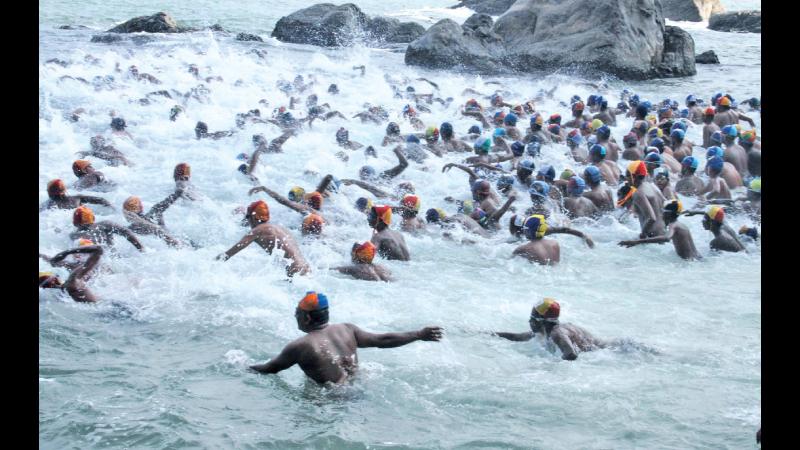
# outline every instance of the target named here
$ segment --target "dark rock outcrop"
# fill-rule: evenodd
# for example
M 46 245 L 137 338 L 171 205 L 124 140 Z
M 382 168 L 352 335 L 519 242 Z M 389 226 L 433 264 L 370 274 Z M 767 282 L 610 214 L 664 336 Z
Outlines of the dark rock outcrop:
M 88 27 L 81 25 L 63 25 L 58 27 L 58 29 L 65 30 L 80 30 L 89 29 Z
M 91 42 L 96 43 L 113 43 L 123 41 L 122 37 L 116 34 L 98 34 L 100 35 L 95 35 L 91 37 Z
M 236 35 L 235 40 L 240 41 L 252 41 L 263 42 L 263 40 L 260 36 L 252 34 L 246 33 L 240 33 Z
M 461 0 L 458 4 L 450 7 L 452 9 L 462 7 L 466 7 L 478 13 L 497 16 L 506 12 L 517 0 Z
M 698 64 L 719 64 L 720 62 L 717 56 L 713 50 L 709 50 L 700 54 L 695 57 L 695 62 Z
M 567 0 L 557 3 L 547 0 L 519 0 L 492 25 L 490 18 L 474 15 L 462 27 L 450 19 L 441 20 L 408 46 L 405 57 L 406 64 L 437 68 L 457 68 L 495 73 L 508 69 L 529 72 L 573 68 L 584 72 L 609 73 L 623 79 L 642 79 L 694 75 L 696 71 L 694 60 L 694 42 L 689 34 L 675 27 L 665 27 L 658 0 Z
M 662 11 L 665 18 L 676 21 L 693 21 L 698 22 L 708 20 L 712 14 L 718 14 L 726 11 L 719 0 L 660 0 L 662 7 Z
M 335 5 L 324 3 L 314 5 L 281 18 L 276 24 L 271 36 L 281 41 L 302 44 L 306 44 L 329 47 L 346 46 L 352 45 L 357 41 L 374 41 L 378 43 L 401 43 L 410 42 L 424 33 L 424 29 L 421 25 L 413 23 L 403 23 L 396 19 L 379 17 L 371 19 L 354 4 Z
M 159 33 L 178 33 L 190 31 L 194 31 L 193 29 L 179 26 L 173 18 L 163 11 L 150 16 L 142 16 L 131 19 L 124 23 L 114 27 L 107 31 L 111 33 L 134 33 L 138 32 Z
M 731 32 L 742 32 L 761 33 L 761 11 L 753 10 L 748 11 L 738 11 L 712 15 L 709 20 L 708 28 L 716 31 Z

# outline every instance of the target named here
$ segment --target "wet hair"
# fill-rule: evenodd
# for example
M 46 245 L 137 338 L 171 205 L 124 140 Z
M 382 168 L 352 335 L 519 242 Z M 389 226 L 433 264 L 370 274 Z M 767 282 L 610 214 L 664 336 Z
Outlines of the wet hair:
M 299 310 L 305 315 L 311 319 L 310 323 L 306 326 L 313 327 L 325 324 L 329 322 L 329 308 L 323 308 L 325 309 L 309 311 Z

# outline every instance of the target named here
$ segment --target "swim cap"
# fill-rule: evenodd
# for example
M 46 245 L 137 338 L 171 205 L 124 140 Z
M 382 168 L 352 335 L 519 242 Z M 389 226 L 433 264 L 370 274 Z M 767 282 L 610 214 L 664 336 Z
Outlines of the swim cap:
M 573 129 L 568 133 L 567 138 L 567 143 L 571 143 L 575 146 L 580 146 L 583 142 L 583 138 L 580 133 L 578 129 Z
M 640 103 L 640 106 L 643 106 L 645 110 L 645 113 L 649 111 L 652 107 L 652 103 L 650 101 L 646 100 Z
M 415 212 L 419 212 L 420 206 L 420 200 L 418 196 L 410 194 L 407 194 L 402 198 L 401 203 L 403 206 Z
M 680 110 L 680 117 L 683 118 L 688 118 L 690 114 L 690 111 L 687 109 L 689 108 L 684 108 Z
M 616 107 L 618 109 L 623 112 L 627 112 L 630 108 L 625 102 L 619 102 Z
M 236 159 L 242 161 L 248 161 L 249 157 L 247 153 L 242 152 L 236 156 Z
M 716 113 L 715 109 L 713 107 L 709 107 L 705 109 L 703 113 L 704 116 L 714 116 Z
M 314 214 L 310 214 L 303 219 L 301 230 L 303 234 L 320 234 L 322 230 L 324 223 L 323 219 L 318 215 Z
M 349 133 L 344 127 L 340 127 L 340 128 L 336 133 L 336 139 L 337 143 L 342 144 L 347 143 L 349 140 Z
M 392 217 L 392 210 L 390 206 L 384 205 L 376 205 L 372 206 L 370 214 L 372 219 L 383 222 L 387 226 L 391 225 Z
M 372 166 L 366 165 L 359 170 L 359 177 L 363 179 L 371 179 L 376 177 L 376 171 Z
M 551 181 L 551 182 L 555 180 L 555 170 L 552 165 L 547 165 L 542 168 L 538 171 L 538 175 L 540 175 L 544 177 L 547 181 Z
M 595 184 L 599 184 L 601 182 L 602 178 L 601 174 L 599 170 L 596 166 L 589 165 L 584 171 L 584 176 L 590 180 Z
M 582 178 L 575 175 L 569 178 L 568 185 L 567 189 L 569 194 L 574 195 L 581 195 L 585 189 L 585 182 Z
M 679 129 L 685 132 L 687 129 L 686 123 L 683 121 L 677 121 L 672 124 L 670 131 L 671 132 L 677 129 Z
M 437 142 L 439 138 L 439 129 L 433 126 L 429 126 L 426 130 L 426 140 L 430 141 Z
M 448 123 L 449 122 L 445 122 L 441 124 L 440 129 L 441 134 L 442 138 L 452 138 L 452 137 L 454 133 L 452 124 Z
M 535 165 L 534 161 L 530 160 L 522 160 L 518 165 L 517 171 L 518 170 L 526 170 L 530 173 L 532 173 L 535 169 Z
M 677 139 L 679 141 L 683 141 L 685 137 L 685 133 L 683 130 L 679 129 L 673 129 L 670 134 L 670 137 Z
M 717 102 L 719 106 L 724 106 L 728 107 L 731 106 L 731 99 L 728 97 L 721 97 Z
M 445 212 L 439 208 L 431 208 L 426 211 L 426 218 L 427 222 L 431 223 L 435 223 L 447 217 Z
M 467 215 L 471 214 L 474 210 L 475 209 L 473 200 L 466 200 L 461 203 L 461 204 L 458 211 L 466 215 Z
M 618 208 L 626 205 L 630 201 L 637 190 L 637 188 L 631 185 L 626 182 L 623 186 L 621 186 L 617 193 L 618 200 L 616 204 Z
M 62 196 L 66 194 L 66 187 L 64 183 L 61 179 L 55 179 L 48 182 L 47 187 L 48 197 L 57 197 Z
M 491 194 L 491 186 L 490 182 L 484 179 L 477 179 L 472 185 L 472 189 L 473 193 L 487 195 Z
M 654 170 L 653 173 L 654 178 L 657 179 L 660 177 L 665 177 L 668 181 L 670 173 L 669 171 L 670 170 L 665 167 L 659 167 Z
M 539 156 L 541 151 L 541 143 L 538 138 L 539 137 L 534 136 L 534 139 L 528 144 L 526 148 L 526 152 L 529 156 L 534 157 Z
M 556 135 L 560 135 L 560 129 L 561 131 L 560 125 L 553 123 L 548 126 L 548 131 L 551 133 Z
M 656 127 L 650 127 L 647 132 L 647 136 L 652 139 L 656 138 L 660 138 L 663 137 L 663 132 L 660 128 Z
M 569 168 L 565 168 L 560 175 L 560 179 L 563 180 L 569 180 L 572 176 L 576 175 L 575 174 L 573 170 Z
M 188 163 L 180 163 L 175 166 L 173 175 L 175 179 L 182 178 L 188 179 L 191 175 L 191 169 Z
M 712 205 L 706 213 L 707 217 L 712 220 L 718 223 L 722 223 L 725 217 L 725 213 L 724 209 L 720 206 L 716 205 Z
M 499 191 L 507 187 L 509 187 L 513 186 L 514 182 L 514 177 L 509 175 L 503 175 L 497 180 L 496 185 Z
M 695 95 L 688 95 L 686 99 L 686 104 L 690 106 L 691 106 L 692 103 L 696 103 L 696 99 Z
M 682 166 L 685 166 L 690 167 L 693 169 L 697 169 L 699 165 L 699 160 L 692 156 L 687 156 L 683 158 L 681 162 Z
M 592 130 L 596 130 L 603 126 L 603 122 L 599 119 L 594 119 L 593 121 L 592 119 L 591 126 Z
M 412 117 L 416 115 L 416 110 L 411 106 L 407 104 L 407 105 L 404 106 L 403 111 L 403 115 Z
M 95 223 L 95 217 L 93 211 L 88 207 L 82 205 L 75 209 L 73 215 L 73 223 L 75 226 L 88 225 Z
M 399 135 L 400 133 L 400 129 L 398 124 L 394 122 L 390 122 L 387 126 L 386 130 L 386 134 L 389 135 Z
M 291 201 L 297 202 L 301 202 L 305 195 L 305 191 L 302 187 L 298 186 L 293 186 L 290 190 L 287 197 Z
M 597 104 L 597 100 L 598 96 L 596 95 L 589 95 L 587 98 L 587 105 L 589 106 L 593 106 Z
M 756 134 L 754 130 L 747 130 L 742 133 L 739 139 L 739 143 L 743 145 L 751 145 L 755 142 L 756 138 Z
M 597 144 L 597 136 L 593 134 L 587 138 L 587 148 L 589 148 L 590 149 L 593 145 Z
M 648 172 L 645 163 L 640 160 L 636 160 L 638 161 L 633 161 L 628 165 L 627 170 L 632 176 L 646 176 Z
M 758 239 L 758 232 L 757 228 L 753 227 L 751 228 L 744 225 L 739 229 L 739 234 L 745 235 L 753 239 L 754 240 Z
M 671 212 L 679 215 L 683 212 L 683 207 L 681 201 L 676 198 L 668 201 L 664 204 L 663 209 L 666 212 Z
M 761 177 L 755 177 L 750 183 L 748 187 L 748 190 L 759 194 L 761 193 Z
M 585 107 L 584 103 L 581 101 L 577 101 L 577 102 L 572 104 L 572 110 L 573 114 L 580 112 L 582 113 L 584 111 Z
M 657 121 L 657 117 L 654 115 L 650 114 L 644 119 L 652 126 L 656 126 Z
M 491 95 L 490 100 L 491 104 L 494 106 L 499 106 L 502 102 L 503 104 L 503 97 L 496 93 Z
M 356 201 L 355 205 L 358 210 L 364 212 L 372 208 L 372 203 L 369 199 L 362 197 L 361 197 Z
M 131 196 L 126 199 L 123 204 L 123 208 L 125 211 L 129 211 L 137 213 L 141 213 L 143 210 L 143 206 L 141 201 L 139 197 L 135 196 Z
M 485 226 L 487 221 L 488 221 L 488 216 L 485 211 L 484 211 L 480 208 L 478 207 L 468 216 L 480 224 L 481 226 Z
M 633 94 L 629 99 L 629 104 L 630 102 L 631 106 L 636 106 L 639 104 L 640 98 L 638 94 Z
M 549 117 L 548 122 L 552 124 L 556 124 L 560 125 L 562 120 L 561 114 L 555 113 Z
M 488 154 L 492 144 L 490 139 L 486 137 L 482 136 L 477 139 L 474 144 L 474 148 L 477 154 L 481 154 L 479 153 Z
M 369 240 L 361 244 L 354 242 L 351 252 L 351 257 L 353 261 L 358 263 L 369 264 L 373 261 L 376 251 L 376 247 Z
M 126 127 L 126 123 L 124 119 L 119 117 L 115 118 L 113 118 L 110 125 L 112 129 L 117 130 L 122 130 Z
M 716 171 L 721 172 L 724 166 L 724 162 L 722 158 L 719 156 L 714 156 L 708 160 L 707 163 L 708 167 L 712 170 Z
M 710 141 L 715 144 L 718 145 L 722 145 L 723 138 L 721 132 L 719 131 L 715 131 L 710 137 Z
M 248 206 L 246 214 L 248 216 L 252 216 L 259 222 L 268 222 L 270 218 L 270 214 L 268 204 L 262 200 L 257 201 L 253 202 Z
M 544 237 L 548 227 L 545 217 L 542 215 L 538 214 L 530 216 L 526 219 L 523 225 L 523 229 L 526 237 L 530 240 L 540 239 Z
M 308 312 L 313 311 L 317 311 L 327 309 L 329 305 L 327 297 L 323 294 L 312 291 L 308 291 L 304 297 L 300 301 L 297 307 L 302 310 Z
M 78 246 L 87 246 L 94 245 L 96 244 L 92 241 L 88 239 L 84 238 L 80 238 L 79 240 L 78 238 Z
M 528 191 L 531 196 L 536 196 L 546 198 L 549 193 L 550 187 L 546 182 L 542 181 L 534 181 Z
M 474 125 L 470 127 L 468 131 L 468 134 L 481 134 L 482 132 L 480 127 L 476 125 Z
M 60 287 L 61 285 L 56 275 L 53 272 L 41 271 L 38 274 L 38 286 L 41 288 L 51 288 Z
M 76 160 L 72 166 L 73 173 L 78 177 L 79 177 L 85 174 L 85 169 L 92 164 L 87 160 Z
M 323 203 L 323 197 L 317 190 L 312 192 L 304 195 L 303 199 L 308 205 L 317 210 L 320 210 Z
M 530 122 L 531 127 L 533 127 L 533 125 L 539 125 L 539 126 L 543 125 L 544 121 L 543 117 L 539 113 L 535 113 L 533 117 L 531 117 Z
M 629 132 L 628 134 L 623 137 L 623 143 L 627 149 L 627 147 L 633 147 L 637 145 L 638 145 L 638 139 L 637 135 L 633 132 Z
M 726 136 L 733 138 L 739 137 L 738 136 L 738 130 L 735 126 L 731 125 L 727 125 L 721 129 L 721 133 Z
M 493 137 L 496 138 L 506 136 L 506 132 L 505 128 L 495 128 L 495 129 L 493 132 Z
M 505 116 L 504 121 L 505 124 L 511 126 L 516 126 L 518 119 L 517 115 L 513 113 L 510 113 Z
M 590 155 L 600 157 L 598 158 L 603 159 L 606 157 L 607 151 L 605 147 L 601 145 L 597 144 L 596 144 L 591 147 L 590 151 Z
M 608 139 L 610 136 L 611 132 L 610 128 L 606 125 L 603 125 L 598 128 L 596 132 L 597 136 L 604 139 Z
M 665 144 L 662 138 L 655 138 L 650 141 L 649 146 L 654 147 L 658 150 L 659 153 L 663 153 Z
M 535 306 L 534 311 L 536 315 L 532 314 L 532 318 L 542 318 L 550 322 L 557 322 L 560 315 L 560 306 L 558 302 L 554 299 L 550 298 L 544 298 L 542 302 Z
M 717 146 L 713 146 L 708 148 L 706 154 L 706 158 L 707 160 L 715 156 L 723 157 L 724 155 L 724 151 L 721 147 Z
M 514 156 L 519 157 L 523 155 L 525 150 L 525 146 L 522 142 L 516 141 L 510 146 L 512 152 Z
M 656 167 L 660 167 L 661 163 L 662 163 L 662 159 L 658 151 L 652 151 L 645 156 L 645 162 L 651 163 L 655 163 Z
M 480 106 L 476 99 L 470 99 L 465 103 L 465 107 L 468 108 L 480 108 Z

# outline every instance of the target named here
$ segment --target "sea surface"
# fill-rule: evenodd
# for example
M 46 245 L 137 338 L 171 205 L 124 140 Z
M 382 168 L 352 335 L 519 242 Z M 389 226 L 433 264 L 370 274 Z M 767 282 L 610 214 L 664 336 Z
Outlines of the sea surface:
M 536 104 L 546 114 L 570 111 L 558 102 L 599 93 L 616 102 L 625 87 L 654 102 L 729 91 L 737 100 L 761 96 L 761 35 L 713 32 L 702 23 L 679 22 L 695 39 L 697 53 L 713 48 L 722 64 L 698 66 L 694 77 L 631 82 L 584 78 L 579 74 L 491 77 L 407 67 L 401 47 L 328 49 L 278 42 L 268 36 L 278 18 L 308 5 L 297 1 L 47 1 L 39 2 L 39 198 L 44 203 L 49 179 L 75 180 L 70 166 L 96 133 L 110 136 L 110 111 L 125 118 L 133 140 L 114 138 L 114 142 L 136 165 L 112 167 L 94 157 L 89 160 L 119 187 L 100 194 L 116 208 L 93 208 L 98 218 L 123 224 L 122 203 L 130 194 L 140 196 L 146 209 L 172 193 L 174 164 L 188 161 L 199 197 L 196 201 L 179 200 L 164 216 L 169 230 L 201 247 L 174 250 L 153 236 L 140 237 L 147 250 L 141 254 L 119 237 L 89 287 L 103 300 L 95 305 L 77 304 L 61 293 L 39 290 L 39 446 L 46 449 L 131 448 L 534 449 L 753 448 L 761 417 L 761 251 L 756 243 L 740 254 L 712 254 L 700 217 L 684 218 L 704 259 L 698 263 L 680 260 L 670 244 L 621 248 L 616 242 L 638 236 L 638 221 L 611 216 L 598 221 L 576 220 L 570 225 L 592 236 L 597 246 L 591 250 L 575 237 L 560 234 L 561 264 L 545 268 L 510 256 L 515 247 L 504 228 L 496 237 L 473 244 L 444 240 L 439 233 L 407 238 L 411 262 L 382 261 L 398 280 L 393 283 L 354 281 L 328 268 L 347 263 L 352 242 L 368 240 L 372 231 L 352 204 L 367 193 L 352 185 L 327 199 L 323 210 L 333 221 L 320 240 L 300 237 L 300 215 L 259 194 L 248 196 L 252 184 L 238 172 L 236 154 L 252 151 L 251 136 L 260 132 L 270 139 L 281 134 L 275 125 L 250 125 L 229 139 L 197 141 L 194 124 L 203 119 L 212 131 L 235 129 L 234 115 L 258 107 L 264 117 L 289 100 L 275 85 L 298 75 L 316 79 L 315 93 L 349 118 L 371 105 L 383 105 L 405 133 L 414 131 L 399 113 L 408 100 L 393 97 L 392 84 L 455 99 L 448 108 L 435 102 L 420 118 L 431 126 L 450 120 L 461 135 L 474 123 L 458 114 L 471 88 L 488 95 L 499 88 L 513 104 L 555 87 L 554 98 Z M 351 385 L 322 389 L 295 367 L 274 376 L 249 373 L 247 365 L 264 362 L 301 334 L 293 317 L 295 305 L 308 289 L 323 292 L 330 298 L 332 322 L 352 322 L 372 332 L 407 331 L 438 324 L 447 330 L 442 342 L 419 342 L 395 349 L 361 349 L 359 374 Z M 386 127 L 335 119 L 317 122 L 284 145 L 284 154 L 265 155 L 255 173 L 264 185 L 283 193 L 298 184 L 310 191 L 325 174 L 354 179 L 364 163 L 383 171 L 396 163 L 390 148 L 379 146 Z M 562 304 L 561 320 L 582 326 L 603 339 L 626 338 L 633 343 L 622 349 L 582 353 L 575 362 L 562 361 L 539 341 L 512 342 L 491 336 L 488 331 L 526 331 L 530 308 L 544 297 L 554 297 Z M 245 234 L 238 209 L 259 198 L 269 201 L 273 222 L 289 228 L 314 272 L 287 282 L 283 260 L 252 246 L 225 263 L 213 259 Z M 229 31 L 259 34 L 266 42 L 243 42 L 207 31 L 156 37 L 148 42 L 90 43 L 91 36 L 128 19 L 163 10 L 190 27 L 220 24 Z M 443 197 L 469 198 L 466 175 L 456 170 L 441 174 L 443 163 L 460 160 L 460 155 L 414 163 L 398 179 L 414 183 L 425 211 L 433 206 L 457 212 Z M 366 13 L 416 21 L 427 27 L 444 17 L 463 22 L 472 12 L 441 0 L 357 1 Z M 52 210 L 39 214 L 39 252 L 51 255 L 76 245 L 69 237 L 72 210 Z M 208 91 L 202 101 L 152 96 L 148 106 L 137 101 L 160 89 L 186 92 L 200 83 L 187 72 L 196 63 L 202 75 L 223 77 L 205 84 Z M 378 160 L 353 150 L 347 163 L 336 158 L 335 131 L 344 125 L 353 140 L 378 148 Z M 564 145 L 549 145 L 535 164 L 583 170 L 567 158 Z M 134 81 L 123 74 L 131 64 L 161 80 L 161 86 Z M 726 1 L 728 10 L 760 8 L 760 1 Z M 631 119 L 622 119 L 612 132 L 617 141 L 630 129 Z M 729 215 L 730 226 L 753 225 L 746 216 Z M 87 85 L 76 80 L 110 76 L 114 82 Z M 187 110 L 173 123 L 167 118 L 175 103 Z M 64 114 L 84 107 L 81 121 L 72 124 Z M 692 127 L 687 137 L 701 143 L 701 128 Z M 338 97 L 325 92 L 330 82 L 339 84 Z M 59 30 L 60 25 L 84 25 L 90 29 Z M 67 67 L 45 62 L 53 57 L 69 62 Z M 530 203 L 523 194 L 516 206 L 523 211 Z M 760 133 L 760 113 L 750 111 Z M 39 270 L 53 270 L 41 260 Z

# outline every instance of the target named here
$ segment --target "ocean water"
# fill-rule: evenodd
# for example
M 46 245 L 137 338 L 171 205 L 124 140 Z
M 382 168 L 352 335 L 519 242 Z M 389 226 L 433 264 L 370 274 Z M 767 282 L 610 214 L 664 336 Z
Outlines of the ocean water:
M 685 263 L 669 245 L 620 248 L 616 242 L 637 237 L 638 222 L 610 217 L 570 224 L 592 236 L 597 246 L 590 250 L 575 237 L 560 235 L 561 265 L 543 268 L 512 257 L 507 233 L 470 245 L 443 240 L 438 234 L 407 238 L 411 262 L 382 261 L 398 280 L 392 284 L 355 281 L 328 269 L 348 261 L 351 243 L 370 239 L 370 229 L 352 204 L 366 193 L 351 185 L 325 201 L 325 212 L 333 221 L 320 240 L 300 237 L 300 216 L 260 195 L 247 196 L 251 183 L 236 171 L 238 153 L 252 151 L 251 135 L 278 136 L 277 126 L 258 124 L 220 141 L 194 140 L 194 124 L 203 119 L 212 131 L 235 128 L 234 114 L 258 107 L 266 116 L 289 100 L 275 85 L 298 74 L 316 77 L 318 97 L 349 117 L 365 109 L 363 104 L 383 105 L 405 133 L 413 131 L 399 114 L 406 101 L 394 98 L 387 77 L 424 93 L 435 92 L 420 76 L 439 83 L 438 96 L 456 99 L 448 108 L 436 103 L 420 119 L 433 126 L 449 120 L 461 135 L 474 123 L 458 115 L 465 87 L 488 93 L 500 88 L 508 99 L 522 100 L 555 86 L 555 98 L 537 105 L 546 113 L 569 111 L 557 101 L 599 92 L 615 100 L 624 86 L 651 100 L 729 92 L 738 100 L 761 95 L 760 35 L 719 33 L 704 28 L 705 24 L 678 23 L 694 36 L 697 53 L 713 48 L 722 62 L 717 66 L 698 65 L 697 76 L 632 83 L 581 78 L 580 74 L 491 77 L 405 67 L 402 49 L 325 49 L 277 42 L 268 36 L 279 17 L 305 6 L 299 2 L 80 2 L 40 1 L 39 171 L 40 201 L 46 201 L 45 183 L 56 177 L 72 183 L 71 163 L 94 134 L 109 134 L 110 110 L 126 118 L 133 141 L 114 141 L 136 166 L 111 167 L 92 157 L 91 162 L 119 187 L 102 195 L 117 209 L 94 208 L 97 219 L 125 223 L 119 211 L 125 198 L 138 194 L 147 209 L 173 190 L 172 169 L 177 162 L 190 162 L 199 201 L 178 201 L 164 216 L 172 233 L 196 241 L 202 248 L 174 250 L 154 237 L 140 237 L 148 251 L 140 253 L 119 238 L 90 286 L 103 301 L 95 305 L 77 304 L 53 291 L 39 291 L 40 448 L 460 448 L 615 448 L 750 448 L 761 422 L 761 255 L 758 245 L 748 244 L 748 254 L 712 254 L 699 218 L 683 218 L 705 260 Z M 318 290 L 330 297 L 332 322 L 351 322 L 373 332 L 406 331 L 429 325 L 443 325 L 447 336 L 439 343 L 419 342 L 395 349 L 361 349 L 359 374 L 351 385 L 326 390 L 307 380 L 298 366 L 270 377 L 251 374 L 246 366 L 267 360 L 300 335 L 293 317 L 294 306 L 306 290 Z M 297 184 L 311 190 L 325 173 L 352 179 L 367 162 L 381 171 L 395 164 L 393 153 L 379 145 L 386 127 L 336 119 L 315 125 L 284 145 L 284 154 L 265 155 L 255 173 L 264 185 L 284 193 Z M 563 321 L 578 324 L 601 338 L 626 338 L 646 346 L 584 353 L 574 362 L 563 361 L 537 341 L 516 343 L 489 336 L 486 331 L 525 331 L 531 306 L 546 295 L 560 300 Z M 290 229 L 314 272 L 287 282 L 282 259 L 252 246 L 225 263 L 213 260 L 246 233 L 235 210 L 259 198 L 269 202 L 273 221 Z M 219 23 L 228 30 L 260 34 L 265 43 L 245 43 L 208 32 L 161 37 L 147 43 L 90 44 L 91 35 L 130 18 L 161 10 L 193 27 Z M 465 174 L 439 170 L 459 155 L 414 164 L 397 179 L 414 182 L 424 210 L 434 206 L 455 213 L 443 197 L 469 198 Z M 462 22 L 471 12 L 447 9 L 451 1 L 357 2 L 367 14 L 384 14 L 429 25 L 446 16 Z M 53 210 L 39 214 L 39 251 L 50 255 L 71 247 L 71 210 Z M 136 101 L 161 88 L 185 92 L 199 84 L 186 70 L 197 63 L 203 76 L 222 76 L 209 84 L 207 99 L 185 103 L 186 113 L 170 123 L 168 110 L 180 100 L 153 96 L 148 106 Z M 353 140 L 377 147 L 379 159 L 367 160 L 362 151 L 349 152 L 349 163 L 337 159 L 334 133 L 344 125 Z M 537 163 L 583 169 L 566 158 L 566 146 L 545 146 Z M 133 64 L 164 82 L 158 86 L 131 80 L 114 70 L 117 63 L 123 70 Z M 66 77 L 90 79 L 113 74 L 115 84 L 97 89 Z M 87 111 L 78 124 L 66 121 L 63 114 L 81 106 Z M 760 8 L 760 2 L 723 2 L 729 10 Z M 612 134 L 620 141 L 632 123 L 621 119 Z M 729 215 L 732 228 L 751 223 L 745 216 Z M 324 89 L 337 82 L 342 94 L 332 97 Z M 58 30 L 65 24 L 89 26 L 90 30 Z M 44 63 L 52 57 L 70 62 L 67 67 Z M 688 137 L 699 143 L 701 129 L 693 127 Z M 524 194 L 516 206 L 523 211 L 530 202 Z M 267 51 L 266 59 L 258 58 L 251 49 Z M 352 66 L 366 65 L 363 78 Z M 751 113 L 760 132 L 760 115 Z

